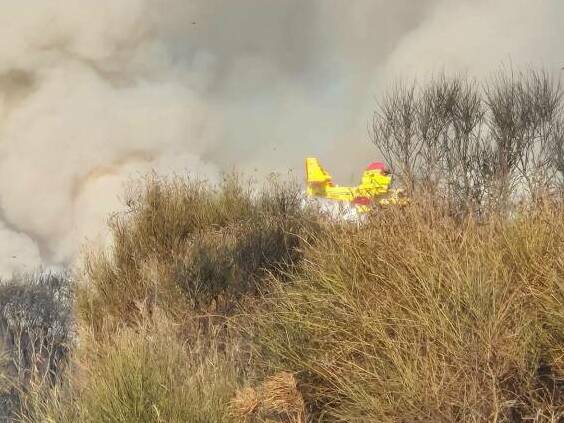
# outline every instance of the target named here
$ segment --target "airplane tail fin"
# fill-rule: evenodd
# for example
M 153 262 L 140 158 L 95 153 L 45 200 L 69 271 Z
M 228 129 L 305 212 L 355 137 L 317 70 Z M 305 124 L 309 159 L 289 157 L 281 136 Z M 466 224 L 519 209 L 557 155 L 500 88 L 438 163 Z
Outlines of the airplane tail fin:
M 306 168 L 307 186 L 308 194 L 312 196 L 323 196 L 327 187 L 333 185 L 331 176 L 320 164 L 318 158 L 306 158 L 305 164 Z

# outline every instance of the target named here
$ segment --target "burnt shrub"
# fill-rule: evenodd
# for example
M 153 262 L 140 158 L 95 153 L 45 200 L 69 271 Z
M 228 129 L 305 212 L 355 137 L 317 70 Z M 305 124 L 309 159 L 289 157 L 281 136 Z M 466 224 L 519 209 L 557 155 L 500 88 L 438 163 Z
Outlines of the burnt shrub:
M 49 386 L 57 380 L 61 373 L 68 357 L 73 336 L 72 289 L 69 276 L 65 274 L 49 273 L 41 273 L 19 276 L 0 284 L 0 348 L 3 358 L 0 369 L 2 380 L 0 396 L 0 418 L 7 419 L 10 414 L 19 407 L 21 394 L 27 390 L 31 384 Z

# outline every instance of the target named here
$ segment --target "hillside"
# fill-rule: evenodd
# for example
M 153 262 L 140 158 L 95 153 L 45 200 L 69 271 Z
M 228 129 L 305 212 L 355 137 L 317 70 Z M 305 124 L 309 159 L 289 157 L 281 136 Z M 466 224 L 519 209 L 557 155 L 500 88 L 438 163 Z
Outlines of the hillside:
M 112 221 L 113 245 L 109 254 L 91 253 L 85 259 L 85 272 L 75 285 L 78 343 L 51 330 L 56 320 L 70 327 L 63 314 L 52 314 L 34 326 L 25 319 L 13 324 L 8 305 L 3 308 L 3 321 L 14 338 L 27 330 L 36 334 L 25 367 L 26 392 L 21 394 L 25 421 L 202 421 L 265 421 L 276 416 L 283 421 L 305 421 L 321 417 L 326 421 L 521 421 L 527 418 L 556 422 L 563 411 L 564 272 L 562 203 L 550 203 L 536 209 L 522 210 L 516 218 L 454 219 L 439 205 L 384 211 L 360 225 L 326 219 L 313 208 L 302 208 L 298 190 L 278 184 L 257 195 L 232 180 L 217 189 L 180 180 L 149 180 L 126 214 Z M 28 302 L 44 301 L 52 312 L 58 290 L 40 284 L 12 300 L 24 308 Z M 3 287 L 3 299 L 16 288 Z M 44 363 L 51 358 L 51 369 L 33 363 Z
M 424 107 L 403 107 L 411 101 L 438 105 L 434 111 L 451 146 L 477 145 L 472 157 L 450 147 L 438 161 L 430 148 L 419 155 L 423 163 L 411 167 L 401 166 L 401 157 L 392 157 L 400 179 L 410 188 L 410 206 L 376 209 L 361 221 L 349 221 L 323 212 L 316 204 L 304 198 L 302 185 L 274 178 L 258 188 L 240 176 L 228 175 L 218 186 L 192 179 L 150 176 L 138 182 L 125 202 L 128 209 L 108 221 L 113 240 L 107 249 L 86 248 L 79 267 L 64 275 L 28 275 L 4 282 L 0 289 L 0 323 L 3 357 L 0 402 L 7 421 L 31 422 L 491 422 L 561 422 L 564 418 L 564 205 L 556 161 L 553 179 L 531 178 L 547 168 L 521 168 L 523 161 L 508 159 L 508 133 L 525 135 L 560 119 L 559 110 L 547 115 L 546 102 L 537 101 L 532 109 L 517 109 L 504 96 L 514 91 L 492 91 L 488 101 L 472 96 L 472 86 L 444 81 L 423 89 L 421 97 L 398 91 L 375 117 L 375 143 L 398 153 L 385 129 L 403 122 L 393 110 L 432 110 Z M 542 77 L 521 85 L 523 99 L 542 99 Z M 543 132 L 528 151 L 523 143 L 519 155 L 555 141 L 554 132 Z M 479 124 L 487 127 L 497 146 L 488 157 Z M 489 110 L 470 119 L 468 113 L 478 104 Z M 418 131 L 401 145 L 420 138 L 434 145 Z M 422 113 L 418 122 L 439 122 Z M 487 169 L 474 164 L 487 156 Z M 461 122 L 475 122 L 470 131 Z M 517 116 L 536 116 L 530 119 L 508 119 Z M 456 157 L 460 166 L 449 166 Z

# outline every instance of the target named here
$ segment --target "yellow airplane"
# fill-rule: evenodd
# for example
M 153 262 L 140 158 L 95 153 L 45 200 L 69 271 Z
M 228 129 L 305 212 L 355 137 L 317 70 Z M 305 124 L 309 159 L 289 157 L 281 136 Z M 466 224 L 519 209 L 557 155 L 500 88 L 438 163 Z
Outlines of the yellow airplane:
M 368 165 L 362 175 L 361 183 L 355 187 L 339 186 L 334 184 L 331 176 L 320 164 L 318 158 L 306 158 L 307 191 L 309 196 L 314 197 L 320 197 L 333 200 L 349 202 L 356 206 L 359 212 L 367 212 L 373 206 L 377 204 L 381 206 L 394 205 L 403 205 L 407 204 L 407 200 L 403 195 L 403 189 L 393 190 L 389 188 L 391 184 L 392 179 L 385 165 L 380 162 L 374 162 Z

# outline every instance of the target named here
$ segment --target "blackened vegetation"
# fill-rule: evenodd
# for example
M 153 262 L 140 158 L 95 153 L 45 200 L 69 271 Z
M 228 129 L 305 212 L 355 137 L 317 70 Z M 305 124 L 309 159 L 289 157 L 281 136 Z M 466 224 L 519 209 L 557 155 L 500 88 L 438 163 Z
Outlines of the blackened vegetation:
M 0 396 L 0 419 L 8 419 L 10 413 L 18 408 L 20 396 L 31 384 L 50 386 L 57 380 L 67 359 L 72 338 L 72 292 L 68 275 L 49 273 L 17 277 L 0 285 L 0 351 L 2 355 L 0 374 L 2 376 Z

